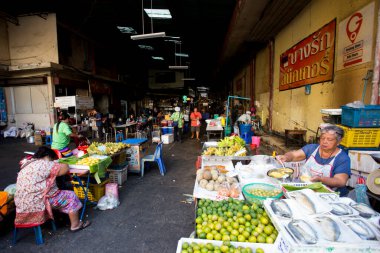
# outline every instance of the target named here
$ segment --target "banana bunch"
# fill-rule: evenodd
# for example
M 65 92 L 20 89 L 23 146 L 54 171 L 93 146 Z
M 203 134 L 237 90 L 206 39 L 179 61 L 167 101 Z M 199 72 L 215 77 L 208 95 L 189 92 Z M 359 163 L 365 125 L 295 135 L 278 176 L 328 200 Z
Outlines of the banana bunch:
M 91 166 L 99 163 L 100 159 L 98 158 L 91 157 L 87 157 L 85 158 L 84 158 L 80 160 L 75 164 L 80 165 L 84 165 Z
M 123 143 L 117 143 L 109 142 L 103 143 L 93 142 L 88 148 L 87 150 L 89 154 L 108 155 L 112 155 L 118 152 L 123 149 L 130 147 L 130 145 Z M 99 147 L 103 147 L 101 148 L 99 150 Z

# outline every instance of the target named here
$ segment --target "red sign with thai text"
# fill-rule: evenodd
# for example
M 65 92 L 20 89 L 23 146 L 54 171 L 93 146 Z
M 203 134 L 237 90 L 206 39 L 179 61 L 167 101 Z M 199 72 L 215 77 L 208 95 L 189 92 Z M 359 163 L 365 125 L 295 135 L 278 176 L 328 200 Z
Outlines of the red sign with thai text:
M 310 84 L 319 83 L 332 80 L 334 71 L 335 39 L 336 21 L 335 19 L 301 41 L 285 52 L 280 57 L 280 80 L 279 90 L 281 91 L 296 88 Z

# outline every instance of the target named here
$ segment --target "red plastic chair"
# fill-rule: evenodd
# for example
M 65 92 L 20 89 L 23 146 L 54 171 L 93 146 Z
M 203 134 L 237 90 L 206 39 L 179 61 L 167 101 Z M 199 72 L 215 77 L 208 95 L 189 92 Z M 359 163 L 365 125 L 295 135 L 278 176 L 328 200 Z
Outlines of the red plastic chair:
M 62 158 L 62 154 L 58 151 L 60 150 L 52 149 L 56 154 L 59 160 L 60 159 Z

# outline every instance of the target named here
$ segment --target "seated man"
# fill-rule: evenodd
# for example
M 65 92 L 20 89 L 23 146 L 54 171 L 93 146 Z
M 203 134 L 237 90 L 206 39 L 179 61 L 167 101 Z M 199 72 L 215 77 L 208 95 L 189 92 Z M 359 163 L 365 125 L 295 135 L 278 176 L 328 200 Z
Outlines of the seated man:
M 244 124 L 251 124 L 252 122 L 251 116 L 251 112 L 250 111 L 246 111 L 246 113 L 241 115 L 238 119 L 237 121 L 241 124 L 243 123 Z

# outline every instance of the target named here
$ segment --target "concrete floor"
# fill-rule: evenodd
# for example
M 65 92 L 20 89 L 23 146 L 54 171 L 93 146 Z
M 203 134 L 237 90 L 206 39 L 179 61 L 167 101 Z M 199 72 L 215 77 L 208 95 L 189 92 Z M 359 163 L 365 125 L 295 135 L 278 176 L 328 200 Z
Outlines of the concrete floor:
M 175 143 L 164 146 L 164 160 L 167 171 L 166 176 L 161 176 L 157 167 L 153 166 L 145 171 L 145 175 L 142 179 L 136 174 L 128 174 L 127 182 L 119 190 L 120 206 L 114 210 L 101 211 L 87 208 L 88 219 L 92 221 L 92 225 L 84 230 L 72 234 L 68 229 L 69 224 L 66 216 L 58 215 L 57 220 L 58 230 L 52 235 L 50 226 L 43 226 L 45 245 L 35 246 L 33 230 L 22 230 L 19 235 L 19 240 L 15 247 L 11 245 L 12 233 L 12 227 L 1 224 L 0 251 L 19 252 L 135 252 L 175 252 L 178 240 L 182 237 L 188 237 L 194 231 L 194 205 L 182 202 L 188 198 L 183 194 L 192 194 L 195 177 L 195 164 L 197 157 L 201 152 L 202 143 L 195 140 L 186 139 L 183 143 Z M 15 182 L 19 166 L 18 161 L 24 156 L 23 152 L 36 150 L 36 146 L 27 143 L 25 139 L 2 138 L 0 144 L 0 189 L 4 189 L 8 185 Z M 259 154 L 271 154 L 273 150 L 283 151 L 281 141 L 267 136 L 263 136 L 263 144 L 259 150 Z M 153 153 L 154 148 L 152 144 L 148 153 Z

